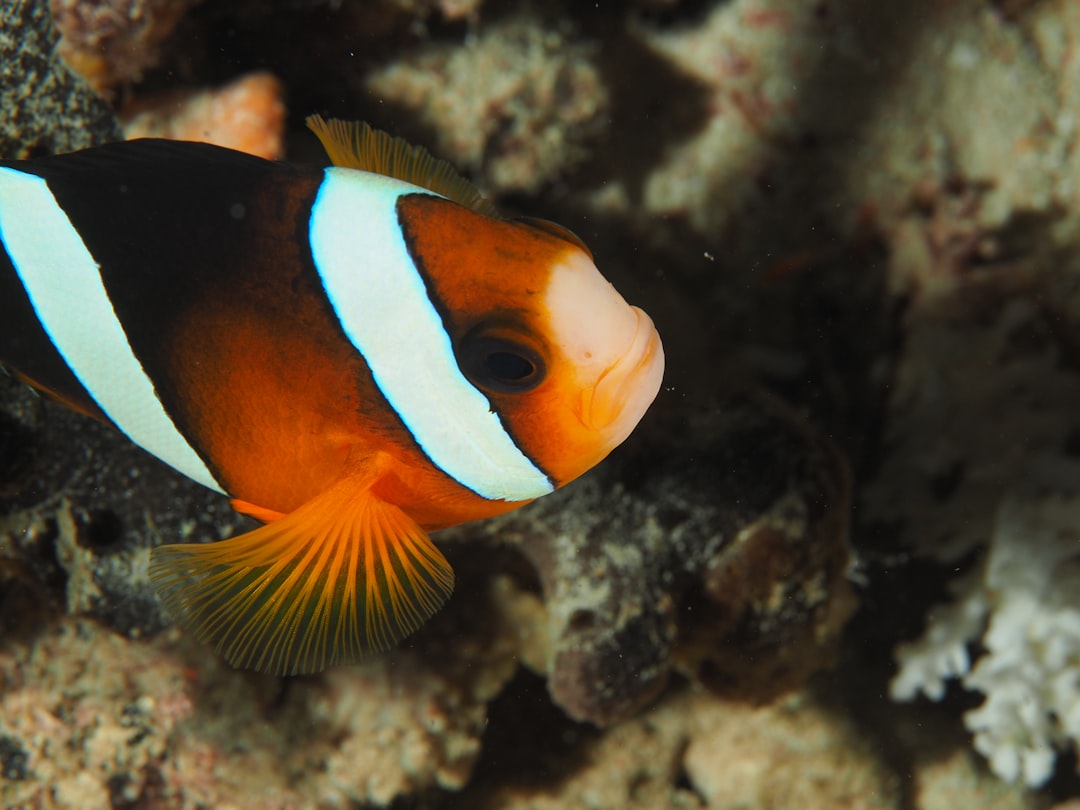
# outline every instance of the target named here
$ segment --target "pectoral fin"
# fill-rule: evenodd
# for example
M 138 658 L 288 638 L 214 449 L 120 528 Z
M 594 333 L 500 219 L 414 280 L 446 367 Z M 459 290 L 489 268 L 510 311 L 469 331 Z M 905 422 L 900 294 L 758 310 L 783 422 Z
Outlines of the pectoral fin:
M 442 606 L 453 589 L 453 573 L 446 559 L 417 524 L 397 507 L 381 500 L 347 478 L 299 508 L 254 531 L 217 543 L 161 546 L 153 551 L 150 574 L 169 612 L 189 627 L 200 640 L 213 645 L 233 666 L 278 674 L 307 673 L 360 659 L 366 652 L 387 649 L 416 629 Z
M 285 516 L 285 513 L 265 508 L 249 502 L 238 499 L 231 499 L 230 503 L 233 509 L 239 513 L 243 514 L 265 523 L 273 522 L 280 519 Z

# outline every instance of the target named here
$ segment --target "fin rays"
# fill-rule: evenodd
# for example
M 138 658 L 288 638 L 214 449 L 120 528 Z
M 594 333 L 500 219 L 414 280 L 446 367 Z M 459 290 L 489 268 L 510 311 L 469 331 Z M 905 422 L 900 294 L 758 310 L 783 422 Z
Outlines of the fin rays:
M 324 119 L 318 115 L 311 115 L 306 120 L 307 125 L 319 139 L 333 164 L 337 166 L 362 170 L 396 178 L 425 188 L 489 217 L 500 218 L 497 209 L 475 186 L 459 174 L 450 163 L 435 157 L 422 147 L 410 144 L 403 139 L 373 128 L 363 121 L 351 122 L 335 119 Z
M 385 650 L 416 629 L 443 605 L 453 587 L 453 570 L 425 533 L 403 511 L 345 483 L 280 519 L 247 534 L 216 543 L 162 546 L 154 551 L 151 575 L 170 613 L 182 619 L 200 640 L 210 643 L 234 666 L 279 674 L 305 673 L 360 659 L 366 652 Z

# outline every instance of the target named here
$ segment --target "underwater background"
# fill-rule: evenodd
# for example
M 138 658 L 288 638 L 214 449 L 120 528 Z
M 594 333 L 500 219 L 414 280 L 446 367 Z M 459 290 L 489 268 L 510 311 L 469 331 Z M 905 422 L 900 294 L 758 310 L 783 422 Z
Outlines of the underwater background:
M 272 158 L 325 163 L 306 115 L 366 120 L 447 158 L 509 214 L 550 218 L 581 236 L 614 286 L 656 320 L 669 366 L 659 398 L 628 442 L 583 479 L 521 511 L 435 535 L 459 576 L 448 607 L 394 651 L 319 675 L 283 679 L 233 670 L 165 617 L 149 579 L 150 549 L 161 542 L 221 539 L 255 524 L 110 431 L 0 378 L 0 806 L 15 808 L 476 808 L 1080 809 L 1080 298 L 1080 5 L 1070 0 L 648 0 L 518 3 L 486 0 L 0 0 L 0 160 L 42 156 L 140 135 L 206 140 Z

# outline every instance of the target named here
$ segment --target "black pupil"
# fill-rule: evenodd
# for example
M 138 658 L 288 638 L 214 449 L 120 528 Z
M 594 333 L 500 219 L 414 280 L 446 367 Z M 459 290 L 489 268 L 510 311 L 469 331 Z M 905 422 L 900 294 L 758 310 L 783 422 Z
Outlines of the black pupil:
M 535 366 L 530 360 L 515 353 L 507 351 L 492 351 L 485 356 L 484 363 L 486 370 L 497 380 L 508 382 L 520 382 L 529 378 L 535 371 Z

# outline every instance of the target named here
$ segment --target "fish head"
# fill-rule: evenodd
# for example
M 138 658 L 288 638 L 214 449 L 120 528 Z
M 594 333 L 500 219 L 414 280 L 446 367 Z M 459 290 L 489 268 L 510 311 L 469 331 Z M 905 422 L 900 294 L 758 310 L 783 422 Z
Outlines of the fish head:
M 418 195 L 399 202 L 399 216 L 406 238 L 448 334 L 457 363 L 467 380 L 483 395 L 518 449 L 558 487 L 596 465 L 630 434 L 658 393 L 664 369 L 664 354 L 660 338 L 648 314 L 629 304 L 598 270 L 589 251 L 573 234 L 554 224 L 535 220 L 504 220 L 483 216 L 441 198 Z
M 458 357 L 469 379 L 487 395 L 520 448 L 559 485 L 571 481 L 601 461 L 633 431 L 658 393 L 664 370 L 664 354 L 660 337 L 651 319 L 642 309 L 630 305 L 600 273 L 587 253 L 572 247 L 551 263 L 543 293 L 512 318 L 498 317 L 470 332 L 458 345 Z

